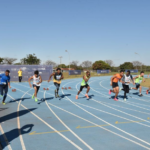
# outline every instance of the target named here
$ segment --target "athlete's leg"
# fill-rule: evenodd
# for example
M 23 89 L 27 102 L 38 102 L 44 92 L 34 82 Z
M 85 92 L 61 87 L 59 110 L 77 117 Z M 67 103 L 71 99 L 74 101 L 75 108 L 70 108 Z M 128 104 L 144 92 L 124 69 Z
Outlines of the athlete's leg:
M 0 85 L 0 95 L 3 96 L 3 85 Z
M 87 92 L 86 93 L 88 94 L 90 90 L 90 86 L 87 87 Z
M 34 95 L 37 99 L 37 88 L 38 87 L 34 86 Z
M 140 84 L 139 91 L 139 96 L 143 96 L 141 92 L 142 92 L 142 86 Z
M 3 97 L 3 104 L 5 104 L 6 96 L 7 98 L 8 89 L 8 85 L 4 86 L 3 87 L 4 93 L 5 93 Z
M 119 93 L 119 87 L 116 87 L 115 90 L 115 97 L 116 99 Z
M 88 84 L 87 89 L 87 91 L 85 96 L 88 98 L 89 98 L 88 93 L 90 90 L 90 86 Z
M 84 87 L 85 86 L 80 86 L 80 90 L 78 92 L 76 96 L 76 98 L 77 100 L 80 93 L 81 93 Z

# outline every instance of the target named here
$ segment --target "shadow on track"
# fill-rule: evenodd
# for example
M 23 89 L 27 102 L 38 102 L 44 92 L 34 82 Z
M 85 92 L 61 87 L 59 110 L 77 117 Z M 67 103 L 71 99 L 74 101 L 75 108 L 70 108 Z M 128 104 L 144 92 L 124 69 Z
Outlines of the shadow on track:
M 5 132 L 5 134 L 8 140 L 8 143 L 12 143 L 10 142 L 19 137 L 19 131 L 17 127 L 16 129 L 10 130 L 12 131 Z M 32 129 L 34 125 L 33 124 L 29 124 L 24 126 L 19 130 L 21 131 L 21 135 L 26 134 L 30 132 L 31 132 Z M 5 141 L 3 141 L 5 140 L 1 141 L 1 144 L 3 149 L 7 146 Z M 3 139 L 3 135 L 0 135 L 0 139 Z
M 51 97 L 47 98 L 44 99 L 43 97 L 39 102 L 38 100 L 38 104 L 40 104 L 44 102 L 46 101 L 44 100 L 50 100 L 54 99 L 54 97 Z
M 17 112 L 16 112 L 9 114 L 2 117 L 0 117 L 0 123 L 3 122 L 5 122 L 6 121 L 17 117 Z M 19 112 L 19 116 L 22 116 L 28 113 L 30 112 L 28 111 L 32 111 L 38 108 L 31 108 L 33 109 L 25 110 L 20 110 Z

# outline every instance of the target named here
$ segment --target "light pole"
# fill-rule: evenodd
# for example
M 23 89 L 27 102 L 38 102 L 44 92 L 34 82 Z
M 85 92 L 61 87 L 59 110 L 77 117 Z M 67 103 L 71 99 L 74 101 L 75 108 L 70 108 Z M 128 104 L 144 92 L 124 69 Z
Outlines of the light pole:
M 136 51 L 135 54 L 136 55 L 137 55 L 141 57 Z M 141 66 L 141 72 L 143 70 L 142 67 L 142 63 Z
M 61 66 L 61 62 L 62 56 L 58 57 L 60 58 L 60 64 Z
M 69 58 L 69 71 L 70 69 L 70 52 L 69 54 L 68 50 L 65 50 L 66 53 L 67 51 Z

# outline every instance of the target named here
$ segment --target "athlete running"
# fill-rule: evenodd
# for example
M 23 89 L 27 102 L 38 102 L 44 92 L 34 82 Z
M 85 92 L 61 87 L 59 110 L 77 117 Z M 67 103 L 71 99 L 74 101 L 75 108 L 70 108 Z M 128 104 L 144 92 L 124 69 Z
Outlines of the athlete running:
M 90 73 L 88 70 L 85 75 L 84 74 L 83 79 L 81 83 L 80 89 L 77 94 L 76 97 L 77 100 L 80 93 L 83 89 L 83 88 L 87 88 L 87 91 L 85 95 L 88 99 L 89 98 L 88 93 L 90 89 L 90 87 L 88 83 L 89 80 L 91 76 L 90 77 Z
M 139 96 L 143 96 L 141 92 L 142 92 L 142 86 L 140 84 L 143 82 L 141 81 L 145 82 L 144 75 L 144 71 L 141 71 L 140 75 L 137 76 L 133 78 L 135 81 L 136 88 L 135 86 L 135 88 L 131 88 L 131 89 L 138 90 L 139 88 Z
M 131 80 L 133 84 L 135 84 L 132 76 L 130 73 L 130 71 L 129 69 L 125 75 L 124 73 L 122 80 L 122 84 L 123 88 L 119 89 L 124 91 L 124 101 L 126 101 L 126 94 L 129 93 L 130 87 L 129 89 L 129 85 L 131 82 Z
M 8 87 L 11 88 L 10 83 L 10 76 L 9 75 L 10 71 L 8 69 L 7 71 L 6 69 L 5 74 L 0 74 L 0 79 L 1 77 L 0 84 L 0 96 L 3 97 L 2 104 L 5 105 L 5 103 L 6 105 L 5 100 L 7 96 L 8 91 Z
M 32 89 L 32 86 L 30 82 L 32 79 L 33 81 L 33 83 L 34 93 L 32 97 L 33 100 L 35 97 L 35 102 L 37 102 L 38 101 L 37 96 L 37 94 L 40 88 L 40 86 L 42 82 L 42 78 L 39 74 L 39 72 L 37 69 L 34 73 L 34 75 L 28 79 L 29 84 Z
M 116 74 L 111 78 L 111 82 L 110 85 L 112 86 L 113 90 L 110 89 L 109 92 L 110 95 L 112 91 L 114 94 L 115 92 L 115 95 L 114 100 L 117 101 L 118 101 L 117 97 L 119 93 L 119 88 L 118 81 L 122 83 L 125 83 L 121 81 L 123 80 L 121 80 L 124 74 L 124 71 L 122 70 L 121 69 L 120 73 Z
M 56 85 L 55 96 L 56 98 L 61 96 L 58 95 L 58 94 L 61 82 L 62 79 L 64 79 L 64 77 L 62 73 L 60 68 L 57 68 L 55 73 L 52 73 L 49 78 L 48 82 L 50 82 L 52 76 L 54 76 L 54 80 L 53 80 L 55 87 Z

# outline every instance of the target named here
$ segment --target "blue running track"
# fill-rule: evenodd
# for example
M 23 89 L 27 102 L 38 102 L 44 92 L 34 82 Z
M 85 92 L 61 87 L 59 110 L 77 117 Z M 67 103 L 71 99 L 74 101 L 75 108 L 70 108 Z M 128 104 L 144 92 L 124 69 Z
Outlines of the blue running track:
M 31 97 L 33 93 L 33 89 L 29 87 L 28 83 L 11 83 L 11 86 L 17 90 L 16 92 L 9 91 L 5 107 L 0 103 L 0 141 L 4 150 L 77 150 L 75 149 L 84 150 L 125 150 L 139 150 L 150 149 L 150 95 L 146 95 L 146 88 L 143 88 L 143 97 L 138 97 L 138 91 L 131 90 L 126 102 L 123 101 L 123 90 L 119 94 L 119 101 L 114 101 L 113 98 L 114 94 L 108 95 L 108 92 L 110 88 L 110 77 L 92 77 L 89 82 L 91 87 L 89 94 L 90 98 L 88 100 L 85 96 L 85 88 L 79 96 L 78 100 L 74 99 L 78 91 L 82 79 L 63 80 L 61 86 L 62 87 L 70 87 L 73 89 L 61 89 L 59 92 L 61 98 L 55 98 L 54 93 L 55 87 L 51 81 L 50 83 L 44 82 L 42 84 L 38 96 L 38 102 L 35 102 Z M 49 91 L 44 91 L 43 88 L 49 88 Z

